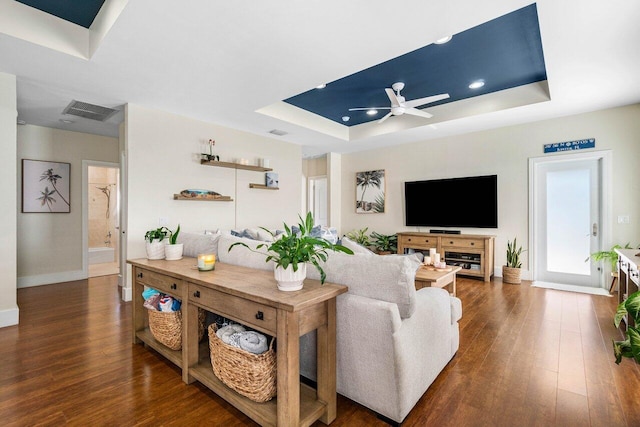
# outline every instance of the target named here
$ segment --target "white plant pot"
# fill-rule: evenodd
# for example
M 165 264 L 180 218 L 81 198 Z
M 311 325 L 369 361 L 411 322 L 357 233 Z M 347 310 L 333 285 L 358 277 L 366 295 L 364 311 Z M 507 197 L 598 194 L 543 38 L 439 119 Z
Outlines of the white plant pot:
M 307 273 L 306 269 L 307 265 L 305 264 L 298 264 L 298 270 L 294 272 L 292 265 L 289 265 L 285 270 L 281 267 L 277 266 L 274 269 L 274 274 L 279 290 L 284 291 L 296 291 L 302 289 L 304 280 Z
M 157 260 L 165 258 L 165 251 L 166 241 L 155 241 L 150 244 L 147 240 L 146 245 L 147 258 L 151 260 Z
M 164 249 L 165 253 L 165 256 L 166 260 L 178 260 L 182 259 L 183 255 L 183 244 L 167 244 Z

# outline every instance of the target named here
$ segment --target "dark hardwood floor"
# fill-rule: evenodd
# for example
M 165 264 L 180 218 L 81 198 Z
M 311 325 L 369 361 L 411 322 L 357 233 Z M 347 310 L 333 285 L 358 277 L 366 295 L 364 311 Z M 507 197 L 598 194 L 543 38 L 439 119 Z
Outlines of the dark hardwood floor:
M 611 340 L 620 337 L 612 324 L 615 298 L 533 288 L 528 285 L 503 285 L 499 280 L 489 283 L 459 278 L 458 293 L 463 302 L 463 317 L 460 323 L 461 343 L 459 351 L 405 420 L 405 426 L 640 426 L 640 372 L 638 364 L 626 358 L 619 367 L 614 364 Z M 61 425 L 102 426 L 176 426 L 183 425 L 234 426 L 254 425 L 252 421 L 200 384 L 183 384 L 179 370 L 152 350 L 131 343 L 131 303 L 121 303 L 115 277 L 107 276 L 94 279 L 18 290 L 20 325 L 0 329 L 0 424 L 7 426 Z M 338 414 L 333 426 L 356 426 L 385 425 L 374 413 L 339 395 Z

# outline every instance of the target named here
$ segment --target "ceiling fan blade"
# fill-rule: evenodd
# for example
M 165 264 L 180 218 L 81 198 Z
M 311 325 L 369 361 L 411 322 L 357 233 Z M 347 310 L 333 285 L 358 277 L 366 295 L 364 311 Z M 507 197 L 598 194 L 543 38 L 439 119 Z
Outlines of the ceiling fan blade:
M 399 101 L 393 89 L 389 88 L 385 88 L 385 90 L 389 99 L 390 99 L 392 106 L 399 106 Z
M 412 107 L 410 108 L 406 108 L 403 114 L 407 114 L 426 118 L 430 118 L 434 116 L 433 115 L 427 112 Z
M 364 107 L 362 108 L 351 108 L 347 111 L 354 111 L 371 110 L 373 109 L 378 110 L 385 109 L 389 110 L 392 108 L 390 107 Z
M 439 101 L 445 99 L 447 99 L 451 96 L 447 93 L 445 94 L 441 94 L 423 98 L 406 101 L 405 105 L 408 107 L 415 107 Z
M 382 123 L 391 116 L 394 114 L 391 112 L 388 113 L 382 118 L 378 121 L 379 124 Z

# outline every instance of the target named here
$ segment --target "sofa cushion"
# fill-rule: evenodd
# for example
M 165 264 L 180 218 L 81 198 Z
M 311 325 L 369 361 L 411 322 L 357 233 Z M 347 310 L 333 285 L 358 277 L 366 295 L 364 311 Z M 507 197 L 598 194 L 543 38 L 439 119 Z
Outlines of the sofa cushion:
M 364 246 L 356 242 L 345 236 L 345 237 L 342 238 L 341 243 L 344 246 L 350 249 L 356 254 L 356 253 L 368 255 L 375 255 L 375 253 Z
M 234 236 L 230 234 L 221 234 L 218 240 L 218 260 L 221 262 L 236 265 L 265 270 L 273 270 L 274 266 L 273 261 L 265 262 L 266 256 L 262 254 L 253 252 L 246 248 L 238 245 L 229 251 L 230 246 L 236 242 L 240 242 L 244 243 L 251 248 L 255 250 L 258 245 L 263 244 L 268 245 L 268 243 L 241 237 Z M 266 253 L 266 247 L 259 249 L 259 251 Z
M 409 318 L 415 310 L 416 294 L 414 279 L 419 263 L 415 257 L 393 257 L 359 254 L 349 255 L 338 252 L 329 252 L 328 261 L 322 265 L 327 277 L 326 281 L 349 286 L 349 293 L 397 304 L 401 318 Z M 316 268 L 308 265 L 307 272 L 308 277 L 319 280 L 320 275 Z
M 451 297 L 450 301 L 451 307 L 451 324 L 453 325 L 457 322 L 462 318 L 462 306 L 461 301 L 459 298 L 455 297 Z
M 205 234 L 182 232 L 178 235 L 177 243 L 183 243 L 183 255 L 189 257 L 196 257 L 200 254 L 206 253 L 207 254 L 217 254 L 219 234 Z

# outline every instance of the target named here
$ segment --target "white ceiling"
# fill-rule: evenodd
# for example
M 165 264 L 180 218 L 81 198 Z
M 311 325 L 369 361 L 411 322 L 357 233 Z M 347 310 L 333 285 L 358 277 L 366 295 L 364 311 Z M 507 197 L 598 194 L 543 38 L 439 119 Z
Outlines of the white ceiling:
M 211 1 L 119 0 L 125 7 L 89 60 L 24 40 L 0 18 L 0 71 L 17 75 L 19 119 L 31 124 L 116 136 L 121 114 L 105 123 L 78 119 L 72 124 L 61 123 L 62 111 L 72 99 L 114 108 L 130 102 L 266 136 L 271 129 L 285 130 L 289 134 L 276 138 L 302 145 L 305 157 L 332 151 L 345 153 L 492 128 L 640 102 L 640 85 L 635 81 L 640 71 L 640 1 L 540 0 L 537 5 L 551 101 L 466 117 L 353 141 L 346 141 L 255 112 L 279 101 L 424 46 L 447 34 L 455 34 L 532 3 L 524 0 L 459 0 L 437 1 L 412 0 L 398 3 L 376 0 L 339 1 L 331 0 Z M 42 25 L 28 19 L 20 22 L 25 32 L 40 32 Z M 17 2 L 0 0 L 0 16 Z

